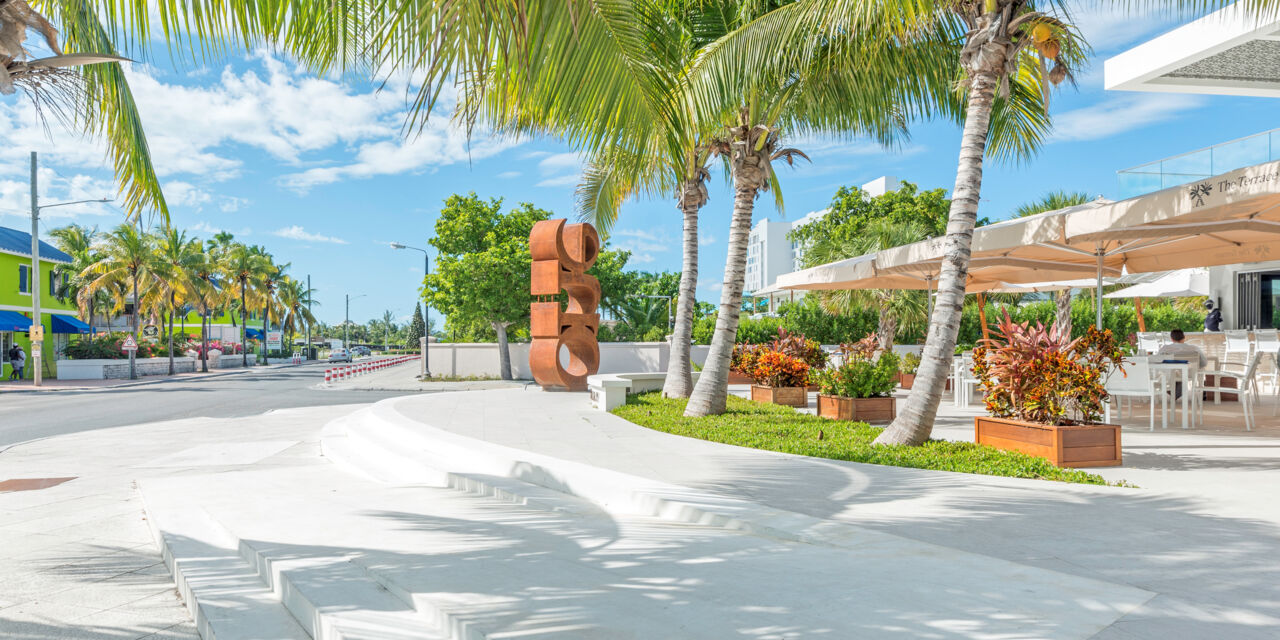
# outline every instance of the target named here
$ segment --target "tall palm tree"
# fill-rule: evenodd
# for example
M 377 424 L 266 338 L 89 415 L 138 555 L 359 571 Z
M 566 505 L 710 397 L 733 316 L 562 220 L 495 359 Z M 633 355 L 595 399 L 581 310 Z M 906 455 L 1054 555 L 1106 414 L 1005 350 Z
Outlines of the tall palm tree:
M 320 304 L 313 299 L 315 290 L 307 287 L 305 283 L 288 276 L 279 285 L 278 298 L 280 302 L 281 313 L 279 322 L 281 329 L 287 333 L 291 345 L 294 335 L 302 326 L 311 327 L 317 322 L 309 307 Z
M 70 299 L 75 301 L 82 317 L 86 319 L 91 328 L 94 326 L 94 312 L 98 301 L 104 297 L 104 293 L 100 293 L 81 299 L 80 293 L 84 288 L 87 281 L 81 274 L 91 265 L 99 260 L 96 246 L 102 236 L 96 227 L 87 227 L 75 224 L 53 229 L 49 232 L 54 241 L 55 246 L 72 257 L 72 265 L 56 267 L 65 276 L 61 281 L 57 294 L 60 299 Z
M 878 310 L 877 337 L 881 350 L 891 350 L 896 334 L 903 329 L 913 329 L 923 326 L 927 321 L 927 293 L 919 290 L 877 290 L 855 289 L 850 290 L 818 292 L 819 300 L 828 312 L 848 314 L 856 310 L 872 308 Z M 926 239 L 931 231 L 919 223 L 897 224 L 887 220 L 877 220 L 866 227 L 865 232 L 851 239 L 818 238 L 804 253 L 805 266 L 809 267 L 864 255 Z
M 280 285 L 287 277 L 286 272 L 290 265 L 288 263 L 281 265 L 275 264 L 272 257 L 262 249 L 261 254 L 266 258 L 267 266 L 259 282 L 259 296 L 263 311 L 263 345 L 262 349 L 264 366 L 269 363 L 269 352 L 266 338 L 270 328 L 270 320 L 272 316 L 272 311 L 280 308 L 280 301 L 278 295 Z
M 215 263 L 210 254 L 204 248 L 204 244 L 197 246 L 203 256 L 192 272 L 192 282 L 195 286 L 194 304 L 201 318 L 201 371 L 208 373 L 208 340 L 210 317 L 211 311 L 222 303 L 224 294 L 220 279 L 221 275 L 219 265 Z
M 225 281 L 227 294 L 239 303 L 240 329 L 240 343 L 243 347 L 246 343 L 246 325 L 249 301 L 257 302 L 260 283 L 269 275 L 272 264 L 259 248 L 236 244 L 231 247 L 220 265 L 223 277 Z M 242 351 L 242 366 L 248 367 L 246 347 Z
M 902 76 L 899 82 L 929 85 L 921 90 L 942 104 L 953 104 L 951 111 L 963 124 L 960 155 L 944 244 L 945 248 L 935 307 L 929 326 L 923 360 L 910 396 L 893 423 L 876 439 L 879 444 L 920 444 L 928 440 L 954 350 L 963 301 L 972 236 L 980 194 L 984 155 L 1027 156 L 1035 151 L 1048 128 L 1047 101 L 1052 86 L 1064 81 L 1087 56 L 1087 46 L 1067 20 L 1058 0 L 800 0 L 779 8 L 736 33 L 713 68 L 716 79 L 732 74 L 732 66 L 756 71 L 774 69 L 798 73 L 859 52 L 867 45 L 862 34 L 875 33 L 877 38 L 906 43 L 932 40 L 932 64 Z
M 171 226 L 163 229 L 157 234 L 156 251 L 154 270 L 159 286 L 154 289 L 165 301 L 164 307 L 168 323 L 169 375 L 175 374 L 174 351 L 174 315 L 181 311 L 185 316 L 188 305 L 193 305 L 199 297 L 202 284 L 199 275 L 204 268 L 205 255 L 199 240 L 188 237 L 185 232 Z
M 79 296 L 87 299 L 103 289 L 118 294 L 114 309 L 118 311 L 126 307 L 126 299 L 132 303 L 131 321 L 131 333 L 136 343 L 138 335 L 138 317 L 142 303 L 139 291 L 144 282 L 148 287 L 155 281 L 156 256 L 153 237 L 140 230 L 138 226 L 126 223 L 119 225 L 104 236 L 101 248 L 101 259 L 88 266 L 82 274 L 88 281 Z M 118 295 L 128 286 L 129 296 Z
M 1022 204 L 1015 209 L 1014 217 L 1023 217 L 1085 204 L 1095 199 L 1085 192 L 1070 192 L 1059 190 L 1047 194 L 1040 199 Z M 1071 313 L 1072 298 L 1070 289 L 1064 289 L 1056 292 L 1055 328 L 1063 335 L 1070 335 L 1072 326 Z

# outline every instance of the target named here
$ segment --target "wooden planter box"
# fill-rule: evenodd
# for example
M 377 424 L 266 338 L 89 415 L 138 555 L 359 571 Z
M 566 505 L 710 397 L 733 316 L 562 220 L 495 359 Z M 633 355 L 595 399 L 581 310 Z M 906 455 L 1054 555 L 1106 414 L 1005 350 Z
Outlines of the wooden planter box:
M 902 389 L 907 390 L 912 389 L 915 377 L 914 373 L 910 374 L 900 373 L 898 377 L 899 383 Z
M 851 398 L 822 394 L 818 395 L 817 416 L 837 420 L 853 420 L 867 422 L 885 422 L 892 421 L 896 416 L 896 399 L 892 397 Z
M 770 403 L 802 408 L 808 406 L 808 396 L 806 387 L 772 387 L 752 384 L 751 389 L 751 399 L 756 402 Z
M 753 384 L 754 382 L 753 378 L 741 372 L 730 370 L 728 376 L 728 384 Z
M 1060 467 L 1087 467 L 1118 466 L 1122 464 L 1120 425 L 1097 425 L 1053 426 L 1000 418 L 975 416 L 975 442 L 1005 450 L 1016 451 L 1043 458 Z

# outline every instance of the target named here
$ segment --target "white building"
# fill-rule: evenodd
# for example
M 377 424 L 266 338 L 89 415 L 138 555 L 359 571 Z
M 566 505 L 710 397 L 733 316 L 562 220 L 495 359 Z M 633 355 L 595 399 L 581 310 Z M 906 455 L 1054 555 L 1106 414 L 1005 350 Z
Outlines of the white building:
M 824 217 L 830 210 L 825 209 L 811 212 L 794 221 L 763 219 L 752 228 L 749 237 L 744 292 L 748 295 L 769 290 L 779 275 L 802 269 L 801 256 L 797 247 L 788 237 L 789 232 Z M 873 198 L 899 187 L 900 181 L 893 176 L 882 176 L 860 187 Z
M 1105 86 L 1112 90 L 1267 97 L 1280 98 L 1280 17 L 1260 18 L 1249 13 L 1239 3 L 1177 28 L 1113 57 L 1105 62 Z M 1121 197 L 1131 197 L 1200 180 L 1240 168 L 1280 160 L 1280 128 L 1119 171 Z M 1280 260 L 1210 267 L 1210 294 L 1221 306 L 1224 328 L 1273 328 L 1280 323 Z

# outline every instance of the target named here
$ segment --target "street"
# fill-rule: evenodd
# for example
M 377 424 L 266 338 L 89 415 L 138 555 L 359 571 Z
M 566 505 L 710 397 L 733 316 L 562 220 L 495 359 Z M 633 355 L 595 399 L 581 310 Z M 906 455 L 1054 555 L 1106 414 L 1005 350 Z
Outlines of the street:
M 196 417 L 228 418 L 257 415 L 273 409 L 365 403 L 405 394 L 404 392 L 332 390 L 312 388 L 323 380 L 324 362 L 289 368 L 277 368 L 215 376 L 207 379 L 192 378 L 121 388 L 78 391 L 34 392 L 11 392 L 0 395 L 0 448 L 38 438 L 111 427 Z

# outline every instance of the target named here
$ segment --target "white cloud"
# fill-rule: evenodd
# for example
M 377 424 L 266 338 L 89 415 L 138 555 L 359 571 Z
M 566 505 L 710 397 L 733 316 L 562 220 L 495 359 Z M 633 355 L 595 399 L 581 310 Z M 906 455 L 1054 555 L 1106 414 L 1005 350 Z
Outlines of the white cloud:
M 203 221 L 200 221 L 190 227 L 190 230 L 199 233 L 205 233 L 211 235 L 215 235 L 222 232 L 227 231 L 231 233 L 235 236 L 244 236 L 252 234 L 252 229 L 247 227 L 237 230 L 231 230 L 215 226 Z
M 347 241 L 340 238 L 308 232 L 302 227 L 298 225 L 291 226 L 282 228 L 272 232 L 271 234 L 279 237 L 305 241 L 330 243 L 339 244 L 348 244 Z
M 497 177 L 501 179 L 510 179 L 518 177 L 522 175 L 520 171 L 507 171 L 498 174 Z
M 659 233 L 650 230 L 632 229 L 620 229 L 614 231 L 610 236 L 610 244 L 613 249 L 631 251 L 630 263 L 644 264 L 653 263 L 656 259 L 655 254 L 669 252 L 676 244 L 665 232 Z
M 717 241 L 714 236 L 708 233 L 699 234 L 698 243 L 699 246 L 708 246 L 713 244 Z
M 1188 21 L 1189 16 L 1178 17 L 1173 11 L 1153 11 L 1104 0 L 1088 0 L 1077 4 L 1072 9 L 1069 21 L 1078 28 L 1081 34 L 1097 52 L 1111 52 L 1129 46 L 1155 33 L 1167 30 L 1176 25 Z
M 541 187 L 561 187 L 577 185 L 581 180 L 581 172 L 582 158 L 575 152 L 565 152 L 556 154 L 543 154 L 538 164 L 538 169 L 543 179 L 534 185 Z
M 211 202 L 214 197 L 209 192 L 188 182 L 176 180 L 164 183 L 162 187 L 167 201 L 170 206 L 188 206 L 198 209 L 204 204 Z
M 1106 138 L 1121 133 L 1173 118 L 1182 112 L 1202 106 L 1205 102 L 1204 98 L 1197 96 L 1169 94 L 1137 94 L 1115 97 L 1107 97 L 1094 105 L 1054 115 L 1054 131 L 1051 137 L 1052 141 L 1082 141 Z

